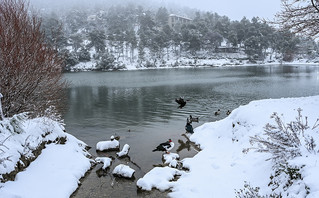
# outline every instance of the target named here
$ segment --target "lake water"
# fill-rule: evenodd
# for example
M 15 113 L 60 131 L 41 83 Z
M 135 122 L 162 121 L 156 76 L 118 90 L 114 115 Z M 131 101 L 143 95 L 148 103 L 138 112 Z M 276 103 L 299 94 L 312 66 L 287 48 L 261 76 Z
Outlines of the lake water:
M 198 152 L 183 135 L 186 119 L 190 114 L 194 117 L 199 117 L 199 123 L 193 123 L 194 127 L 226 117 L 226 110 L 232 110 L 253 100 L 273 98 L 310 96 L 319 94 L 319 66 L 270 66 L 247 66 L 212 68 L 165 69 L 133 71 L 65 73 L 64 77 L 72 84 L 68 90 L 68 109 L 64 116 L 67 131 L 85 142 L 93 148 L 89 152 L 94 156 L 115 156 L 115 152 L 108 152 L 96 153 L 95 146 L 98 141 L 109 140 L 111 135 L 119 135 L 121 146 L 127 143 L 131 146 L 130 157 L 120 160 L 115 158 L 111 168 L 106 171 L 100 169 L 102 165 L 97 165 L 88 175 L 73 197 L 160 197 L 166 195 L 156 191 L 151 193 L 136 191 L 136 181 L 155 166 L 162 164 L 161 153 L 151 151 L 160 143 L 166 141 L 170 138 L 176 143 L 172 152 L 178 152 L 182 158 L 193 156 Z M 114 167 L 121 163 L 126 164 L 136 170 L 135 179 L 130 180 L 114 178 L 111 173 Z M 179 108 L 174 99 L 181 96 L 188 100 L 185 108 Z M 218 108 L 222 111 L 218 117 L 213 114 Z

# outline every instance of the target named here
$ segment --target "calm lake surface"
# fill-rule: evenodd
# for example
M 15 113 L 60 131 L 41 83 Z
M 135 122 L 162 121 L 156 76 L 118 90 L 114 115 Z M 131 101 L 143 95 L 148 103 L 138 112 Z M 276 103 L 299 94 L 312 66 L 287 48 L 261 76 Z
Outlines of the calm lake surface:
M 194 127 L 226 117 L 226 110 L 232 110 L 253 100 L 273 98 L 310 96 L 319 95 L 319 66 L 271 66 L 247 66 L 212 68 L 165 69 L 133 71 L 65 73 L 64 77 L 72 84 L 68 90 L 68 109 L 64 116 L 67 131 L 85 142 L 93 148 L 89 151 L 94 157 L 101 156 L 115 156 L 115 152 L 96 152 L 95 148 L 97 141 L 109 140 L 111 135 L 120 135 L 120 145 L 129 144 L 131 148 L 129 154 L 130 158 L 114 159 L 112 167 L 106 171 L 100 169 L 102 165 L 97 165 L 88 175 L 73 197 L 161 197 L 166 195 L 157 191 L 151 193 L 145 192 L 137 192 L 136 181 L 155 166 L 162 164 L 161 153 L 151 151 L 160 143 L 166 141 L 170 138 L 176 143 L 172 152 L 178 152 L 181 158 L 194 156 L 197 152 L 187 139 L 183 136 L 186 119 L 189 115 L 199 118 L 199 123 L 193 123 Z M 134 179 L 128 180 L 113 177 L 111 173 L 114 167 L 121 163 L 126 164 L 136 170 Z M 184 108 L 179 108 L 174 99 L 181 96 L 189 100 Z M 221 113 L 218 117 L 213 114 L 217 109 L 221 109 Z

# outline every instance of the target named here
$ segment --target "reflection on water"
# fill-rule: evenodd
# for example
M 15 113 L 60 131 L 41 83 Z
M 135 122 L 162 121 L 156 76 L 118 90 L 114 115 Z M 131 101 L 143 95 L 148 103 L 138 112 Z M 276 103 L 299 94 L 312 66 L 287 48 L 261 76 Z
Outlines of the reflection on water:
M 64 116 L 67 131 L 85 142 L 93 148 L 89 151 L 95 156 L 113 156 L 114 160 L 110 169 L 105 172 L 100 169 L 101 165 L 97 165 L 83 182 L 75 197 L 130 197 L 139 196 L 143 197 L 164 196 L 160 192 L 150 193 L 143 193 L 136 190 L 136 181 L 157 164 L 162 164 L 161 153 L 153 153 L 152 148 L 170 138 L 175 142 L 175 147 L 171 152 L 178 152 L 182 159 L 186 157 L 191 157 L 198 152 L 197 148 L 184 136 L 186 119 L 190 114 L 194 117 L 199 117 L 199 123 L 193 123 L 194 128 L 204 123 L 218 120 L 226 117 L 227 110 L 232 110 L 253 100 L 271 98 L 311 96 L 319 94 L 318 66 L 252 66 L 250 67 L 172 69 L 137 71 L 107 72 L 93 72 L 71 73 L 65 74 L 65 78 L 70 81 L 71 86 L 68 90 L 68 110 Z M 95 146 L 98 141 L 109 139 L 112 134 L 121 136 L 120 145 L 129 144 L 131 148 L 129 158 L 117 159 L 114 153 L 110 152 L 96 153 Z M 127 164 L 136 170 L 135 179 L 129 180 L 114 177 L 110 174 L 114 167 L 121 163 Z M 175 100 L 178 96 L 188 100 L 184 108 L 179 108 Z M 213 114 L 217 109 L 221 109 L 221 114 L 217 116 Z

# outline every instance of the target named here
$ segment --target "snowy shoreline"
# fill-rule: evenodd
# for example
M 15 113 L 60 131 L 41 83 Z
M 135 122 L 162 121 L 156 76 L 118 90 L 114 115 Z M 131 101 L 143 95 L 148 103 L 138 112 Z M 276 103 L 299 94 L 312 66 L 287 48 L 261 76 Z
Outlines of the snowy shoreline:
M 267 61 L 254 63 L 250 63 L 247 61 L 241 61 L 237 59 L 182 59 L 176 66 L 174 62 L 170 61 L 163 65 L 158 65 L 150 67 L 140 66 L 136 64 L 126 63 L 124 68 L 113 69 L 109 70 L 101 70 L 96 67 L 96 63 L 94 61 L 86 62 L 82 62 L 74 66 L 69 70 L 65 71 L 68 72 L 95 71 L 125 71 L 138 70 L 161 69 L 165 69 L 188 68 L 199 68 L 222 67 L 228 67 L 255 66 L 278 65 L 319 65 L 319 61 L 311 62 L 304 59 L 297 61 L 289 62 L 271 61 Z
M 155 188 L 162 191 L 169 190 L 169 197 L 230 197 L 235 197 L 237 192 L 241 190 L 255 196 L 260 195 L 265 196 L 276 193 L 280 194 L 284 197 L 319 197 L 319 183 L 317 179 L 319 176 L 317 148 L 312 152 L 308 152 L 302 147 L 300 156 L 286 162 L 293 167 L 298 167 L 297 171 L 302 179 L 295 178 L 290 180 L 283 173 L 271 180 L 271 177 L 274 173 L 272 160 L 266 160 L 272 157 L 267 153 L 261 153 L 253 151 L 250 141 L 250 137 L 255 136 L 264 136 L 265 124 L 269 123 L 273 124 L 275 120 L 270 117 L 274 112 L 283 117 L 283 122 L 288 122 L 296 120 L 298 107 L 302 109 L 302 115 L 307 117 L 307 121 L 311 127 L 319 117 L 317 110 L 319 103 L 319 96 L 310 96 L 312 97 L 269 99 L 250 102 L 248 105 L 241 106 L 233 111 L 229 116 L 222 120 L 204 124 L 196 128 L 194 133 L 189 139 L 200 146 L 202 150 L 198 154 L 191 158 L 181 159 L 183 167 L 190 171 L 178 171 L 180 178 L 176 181 L 171 180 L 175 175 L 177 170 L 172 168 L 154 168 L 137 184 L 139 188 L 149 190 Z M 319 127 L 316 127 L 311 133 L 315 142 L 319 142 Z M 276 178 L 279 183 L 277 188 L 273 192 L 269 184 Z M 289 186 L 283 187 L 286 181 L 292 182 Z M 157 177 L 159 173 L 163 177 Z
M 181 170 L 171 167 L 157 167 L 153 169 L 142 178 L 138 178 L 137 183 L 138 187 L 147 190 L 158 189 L 162 191 L 170 191 L 168 197 L 235 197 L 235 192 L 248 189 L 243 187 L 248 184 L 251 189 L 260 188 L 256 193 L 263 196 L 273 193 L 269 185 L 273 171 L 273 162 L 267 159 L 271 158 L 270 153 L 261 153 L 251 150 L 250 137 L 255 136 L 263 136 L 266 124 L 275 122 L 270 116 L 276 111 L 285 123 L 295 120 L 297 116 L 297 109 L 301 107 L 303 116 L 307 116 L 307 122 L 312 126 L 319 117 L 317 110 L 319 103 L 319 96 L 311 96 L 310 97 L 271 99 L 253 101 L 246 105 L 238 107 L 227 118 L 215 122 L 207 123 L 195 128 L 195 133 L 190 136 L 190 140 L 200 146 L 202 150 L 193 157 L 179 160 L 185 170 Z M 1 121 L 1 127 L 0 140 L 7 145 L 0 148 L 7 151 L 0 157 L 3 159 L 10 156 L 11 161 L 7 161 L 5 166 L 1 166 L 1 174 L 12 171 L 19 160 L 20 153 L 30 154 L 32 150 L 44 140 L 52 141 L 32 163 L 23 171 L 17 174 L 15 181 L 8 181 L 0 184 L 0 195 L 8 198 L 19 197 L 69 197 L 78 187 L 80 179 L 91 167 L 91 160 L 85 148 L 86 144 L 65 132 L 63 126 L 49 119 L 36 118 L 25 122 L 17 128 L 12 130 L 18 133 L 13 135 L 11 131 L 7 131 L 4 127 L 8 120 Z M 291 185 L 284 189 L 281 185 L 274 191 L 281 194 L 285 197 L 293 196 L 298 197 L 319 197 L 319 183 L 317 179 L 319 175 L 318 160 L 318 147 L 312 152 L 301 149 L 302 155 L 288 161 L 290 165 L 299 167 L 298 171 L 302 178 L 293 180 Z M 316 144 L 319 140 L 319 126 L 311 132 Z M 59 137 L 64 137 L 66 142 L 53 142 Z M 22 147 L 28 142 L 29 152 Z M 176 174 L 180 176 L 178 180 L 172 180 Z M 280 177 L 280 181 L 284 182 L 288 178 Z
M 0 163 L 0 176 L 1 180 L 0 187 L 0 197 L 12 198 L 23 197 L 41 198 L 44 197 L 50 198 L 63 197 L 69 197 L 78 187 L 79 181 L 91 167 L 91 162 L 90 155 L 86 149 L 86 144 L 73 136 L 65 132 L 63 125 L 48 118 L 41 118 L 29 119 L 18 113 L 19 119 L 15 118 L 7 118 L 0 122 Z

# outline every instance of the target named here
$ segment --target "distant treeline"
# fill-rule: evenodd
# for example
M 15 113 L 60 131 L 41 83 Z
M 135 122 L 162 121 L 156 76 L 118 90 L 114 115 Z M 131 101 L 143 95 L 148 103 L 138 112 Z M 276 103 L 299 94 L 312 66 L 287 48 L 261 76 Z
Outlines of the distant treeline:
M 152 66 L 172 59 L 177 60 L 182 57 L 194 58 L 207 57 L 220 51 L 222 43 L 224 48 L 228 48 L 245 53 L 250 61 L 264 60 L 269 54 L 273 54 L 282 61 L 291 61 L 299 56 L 310 59 L 318 55 L 318 46 L 316 42 L 308 38 L 298 37 L 285 30 L 278 30 L 257 18 L 250 20 L 244 18 L 239 21 L 232 21 L 226 16 L 221 16 L 216 13 L 193 11 L 187 10 L 187 16 L 182 16 L 192 19 L 186 23 L 176 23 L 173 28 L 168 22 L 170 14 L 175 14 L 173 10 L 163 7 L 155 9 L 145 9 L 144 7 L 132 4 L 127 5 L 92 9 L 71 9 L 62 13 L 54 12 L 42 15 L 43 19 L 42 27 L 46 34 L 47 42 L 54 46 L 60 53 L 66 57 L 66 67 L 70 68 L 80 62 L 95 61 L 99 69 L 111 69 L 125 67 L 124 63 L 136 63 L 146 66 Z

